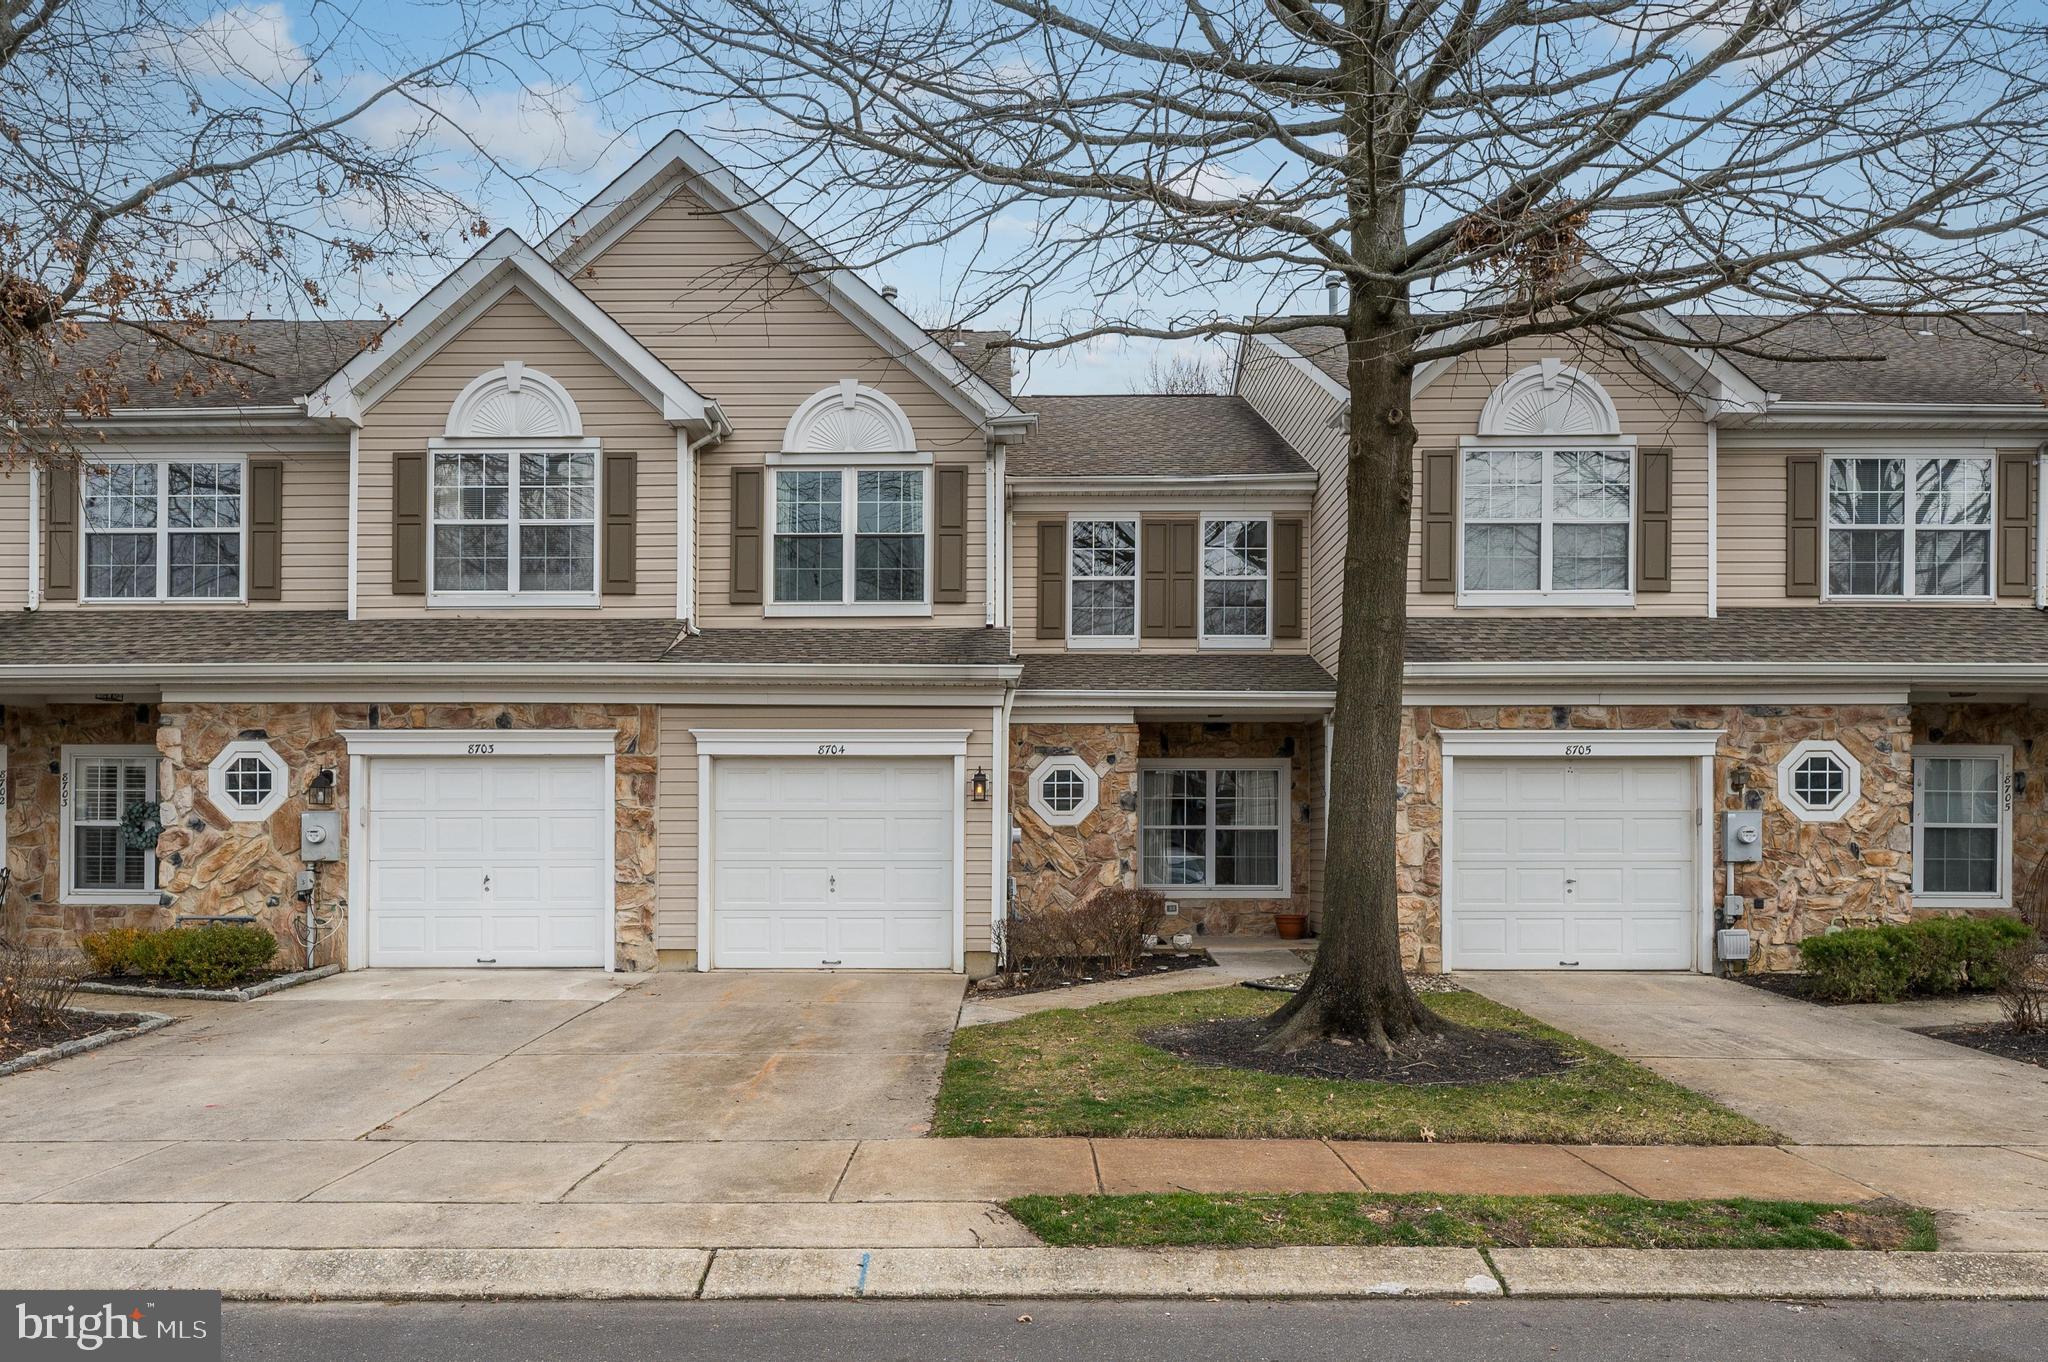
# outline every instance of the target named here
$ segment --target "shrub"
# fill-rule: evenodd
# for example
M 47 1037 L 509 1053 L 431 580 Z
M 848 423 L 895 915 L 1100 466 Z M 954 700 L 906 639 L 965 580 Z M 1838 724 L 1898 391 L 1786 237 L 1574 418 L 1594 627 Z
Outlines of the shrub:
M 85 934 L 80 940 L 81 947 L 96 976 L 119 976 L 133 969 L 133 957 L 138 941 L 147 934 L 142 929 L 131 927 L 115 927 Z
M 1812 979 L 1814 990 L 1820 997 L 1833 1002 L 1893 1002 L 1904 994 L 1913 977 L 1918 952 L 1892 927 L 1848 930 L 1804 939 L 1800 944 L 1803 967 Z
M 1163 914 L 1164 899 L 1148 889 L 1104 888 L 1081 904 L 1014 910 L 1005 922 L 1010 969 L 1031 972 L 1035 978 L 1077 978 L 1098 970 L 1118 972 L 1133 968 L 1144 951 L 1143 936 Z
M 1969 924 L 1962 936 L 1964 944 L 1964 967 L 1969 988 L 1982 990 L 1998 990 L 2014 960 L 2029 960 L 2041 945 L 2033 927 L 2021 918 L 2001 917 L 1942 919 Z
M 162 935 L 170 938 L 169 955 L 163 976 L 184 985 L 205 988 L 226 988 L 240 982 L 267 965 L 277 951 L 276 939 L 266 930 L 251 925 L 215 924 L 202 927 L 175 929 Z
M 129 973 L 148 979 L 161 979 L 167 976 L 173 947 L 173 932 L 165 930 L 139 932 L 129 951 L 127 967 Z
M 59 1023 L 87 969 L 84 958 L 72 952 L 52 947 L 27 947 L 0 941 L 0 1038 L 21 1025 L 53 1026 Z
M 1911 952 L 1912 971 L 1908 987 L 1917 992 L 1940 995 L 1958 993 L 1968 985 L 1974 920 L 1966 917 L 1925 919 L 1903 927 L 1884 927 L 1875 930 L 1895 933 Z
M 1998 961 L 1998 999 L 2007 1022 L 2015 1032 L 2030 1033 L 2048 1029 L 2048 967 L 2036 958 L 2036 943 L 2032 940 L 2007 944 L 2001 952 Z

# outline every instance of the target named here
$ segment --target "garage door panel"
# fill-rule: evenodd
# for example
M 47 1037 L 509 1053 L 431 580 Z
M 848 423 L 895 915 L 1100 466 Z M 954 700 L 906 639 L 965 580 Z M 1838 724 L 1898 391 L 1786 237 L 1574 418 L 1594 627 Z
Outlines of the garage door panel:
M 806 758 L 718 758 L 713 765 L 711 953 L 720 968 L 951 968 L 956 884 L 953 766 L 952 759 Z
M 1688 759 L 1461 758 L 1455 769 L 1452 818 L 1451 952 L 1453 968 L 1684 969 L 1693 963 L 1697 764 Z

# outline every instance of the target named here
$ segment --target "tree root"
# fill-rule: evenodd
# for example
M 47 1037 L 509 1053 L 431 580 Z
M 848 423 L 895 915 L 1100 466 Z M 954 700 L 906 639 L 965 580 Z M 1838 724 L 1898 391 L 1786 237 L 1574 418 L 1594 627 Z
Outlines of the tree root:
M 1388 1057 L 1438 1046 L 1466 1031 L 1426 1006 L 1402 982 L 1388 990 L 1377 990 L 1356 1001 L 1363 1006 L 1341 1007 L 1307 985 L 1265 1021 L 1268 1034 L 1257 1048 L 1264 1053 L 1292 1054 L 1307 1046 L 1328 1041 L 1370 1046 Z

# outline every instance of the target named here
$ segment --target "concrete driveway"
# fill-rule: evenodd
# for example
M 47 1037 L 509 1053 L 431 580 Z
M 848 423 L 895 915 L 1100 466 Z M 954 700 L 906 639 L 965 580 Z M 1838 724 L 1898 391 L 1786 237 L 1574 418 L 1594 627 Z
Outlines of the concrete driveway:
M 1529 973 L 1461 974 L 1465 986 L 1636 1061 L 1778 1131 L 1798 1156 L 1885 1193 L 1943 1213 L 1945 1246 L 2048 1249 L 2048 1071 L 1915 1034 L 1905 1027 L 1951 1022 L 1953 1005 L 1825 1008 L 1712 977 L 1684 974 Z

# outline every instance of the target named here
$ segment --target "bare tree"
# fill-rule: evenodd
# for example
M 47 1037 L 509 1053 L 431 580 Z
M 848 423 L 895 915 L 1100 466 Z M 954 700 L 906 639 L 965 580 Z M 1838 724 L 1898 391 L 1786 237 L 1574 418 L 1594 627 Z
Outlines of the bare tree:
M 1410 397 L 1419 366 L 1526 337 L 1593 334 L 1642 342 L 1700 370 L 1712 349 L 1797 360 L 1776 318 L 1820 308 L 1864 318 L 1940 312 L 1970 330 L 1987 302 L 2038 310 L 2048 284 L 2041 230 L 2048 207 L 2048 56 L 2038 15 L 2009 0 L 838 0 L 626 0 L 625 76 L 666 87 L 678 108 L 762 111 L 732 153 L 766 193 L 808 209 L 808 228 L 849 267 L 917 250 L 941 251 L 984 307 L 1022 316 L 1021 347 L 1041 348 L 1107 334 L 1171 339 L 1296 329 L 1290 301 L 1337 275 L 1349 404 L 1348 525 L 1322 946 L 1307 985 L 1274 1017 L 1273 1048 L 1339 1033 L 1387 1048 L 1429 1043 L 1444 1027 L 1404 983 L 1398 946 L 1395 819 L 1414 436 Z M 1704 305 L 1755 313 L 1752 325 L 1697 332 L 1673 314 Z M 1828 358 L 1867 356 L 1848 327 Z
M 1173 395 L 1214 395 L 1229 392 L 1229 380 L 1225 368 L 1215 357 L 1205 354 L 1173 353 L 1159 350 L 1150 359 L 1145 374 L 1131 383 L 1131 392 Z
M 223 8 L 206 0 L 0 0 L 0 423 L 0 468 L 71 456 L 74 424 L 156 396 L 218 391 L 227 403 L 266 362 L 249 329 L 233 324 L 258 299 L 315 315 L 366 272 L 381 279 L 408 261 L 441 258 L 484 229 L 447 179 L 448 127 L 434 97 L 496 70 L 495 52 L 529 25 L 517 11 L 479 0 L 432 7 L 450 30 L 432 49 L 389 62 L 401 45 L 324 6 L 293 19 L 283 7 Z

